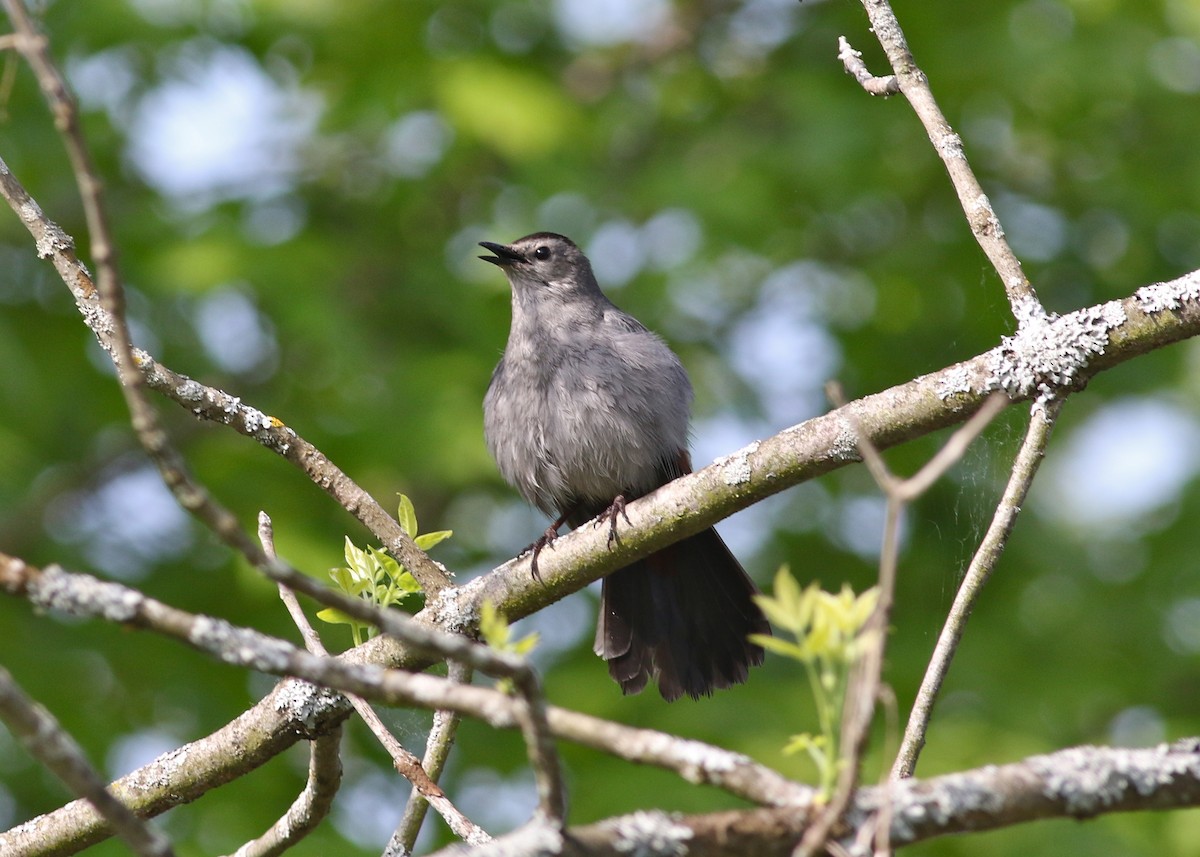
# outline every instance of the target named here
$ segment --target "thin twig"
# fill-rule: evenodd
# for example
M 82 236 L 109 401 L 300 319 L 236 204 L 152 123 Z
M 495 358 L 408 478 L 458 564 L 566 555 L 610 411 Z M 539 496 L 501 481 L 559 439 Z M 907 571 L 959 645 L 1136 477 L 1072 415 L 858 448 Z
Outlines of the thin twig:
M 440 778 L 452 747 L 461 718 L 458 712 L 442 709 L 434 712 L 432 725 L 426 743 L 426 751 L 421 765 L 431 780 L 436 783 Z M 429 805 L 430 804 L 416 787 L 411 793 L 401 820 L 384 850 L 384 857 L 399 857 L 412 854 Z M 452 663 L 449 668 L 449 678 L 459 683 L 470 683 L 471 669 L 460 664 Z
M 844 709 L 840 745 L 844 757 L 837 788 L 828 805 L 808 829 L 795 850 L 797 857 L 811 857 L 825 847 L 831 831 L 849 806 L 860 777 L 860 766 L 882 681 L 882 669 L 894 593 L 899 550 L 899 535 L 904 509 L 963 455 L 970 444 L 1008 402 L 1002 394 L 996 394 L 989 399 L 969 421 L 958 429 L 936 454 L 912 478 L 901 480 L 891 473 L 879 452 L 852 417 L 847 416 L 865 462 L 887 500 L 878 579 L 878 600 L 861 633 L 865 646 L 861 658 L 855 663 Z M 845 408 L 845 399 L 839 386 L 831 383 L 826 389 L 838 408 Z
M 418 625 L 402 613 L 383 610 L 325 587 L 279 560 L 270 558 L 242 530 L 235 517 L 189 476 L 184 463 L 157 425 L 157 418 L 141 393 L 142 372 L 130 369 L 135 360 L 122 312 L 123 299 L 112 255 L 106 252 L 98 260 L 101 264 L 100 292 L 112 349 L 139 439 L 181 504 L 270 578 L 374 626 L 434 659 L 456 659 L 490 675 L 512 679 L 525 698 L 527 712 L 521 721 L 539 785 L 540 810 L 547 819 L 560 820 L 566 804 L 556 754 L 547 736 L 539 681 L 524 660 L 492 652 L 459 636 Z M 14 19 L 29 59 L 68 130 L 74 126 L 76 133 L 67 137 L 74 157 L 80 161 L 78 181 L 91 190 L 89 210 L 99 211 L 94 227 L 107 234 L 97 184 L 78 130 L 76 113 L 60 76 L 46 55 L 45 40 L 35 34 L 20 0 L 3 0 Z M 1 161 L 0 184 L 7 199 L 36 237 L 40 255 L 53 256 L 65 281 L 84 282 L 84 292 L 91 286 L 85 270 L 73 255 L 71 238 L 49 222 Z M 260 414 L 264 427 L 272 421 Z
M 976 602 L 1001 555 L 1014 526 L 1029 488 L 1042 460 L 1056 419 L 1062 404 L 1061 400 L 1054 400 L 1041 407 L 1032 409 L 1031 420 L 1024 440 L 1014 462 L 1011 475 L 987 531 L 966 572 L 939 638 L 918 692 L 892 772 L 893 779 L 911 778 L 923 745 L 933 707 Z
M 340 743 L 343 730 L 340 724 L 332 730 L 311 740 L 308 777 L 304 788 L 287 812 L 262 835 L 240 847 L 232 857 L 275 857 L 284 853 L 314 830 L 330 811 L 341 782 L 342 774 Z
M 851 46 L 844 36 L 839 36 L 839 50 L 837 58 L 841 61 L 847 73 L 851 74 L 867 93 L 873 96 L 888 97 L 900 93 L 899 83 L 895 75 L 889 75 L 878 77 L 871 73 L 862 58 L 862 53 Z
M 927 78 L 917 65 L 896 16 L 887 0 L 861 0 L 873 31 L 883 48 L 894 71 L 898 89 L 907 98 L 924 127 L 935 150 L 945 165 L 975 238 L 1002 280 L 1012 311 L 1019 325 L 1031 318 L 1045 318 L 1046 312 L 1007 241 L 994 209 L 966 159 L 962 140 L 946 119 L 933 95 Z M 842 60 L 856 52 L 841 37 L 839 56 Z
M 89 763 L 82 749 L 49 712 L 29 697 L 19 686 L 8 671 L 0 666 L 0 719 L 21 742 L 33 757 L 56 776 L 76 795 L 87 799 L 139 857 L 173 857 L 174 852 L 166 838 L 133 813 L 108 790 L 105 782 Z
M 273 857 L 283 853 L 311 833 L 328 814 L 342 779 L 340 747 L 343 726 L 339 724 L 330 731 L 312 738 L 309 742 L 310 761 L 306 784 L 287 812 L 264 833 L 239 848 L 233 857 Z M 281 596 L 308 643 L 311 636 L 317 647 L 321 644 L 306 619 L 293 593 L 279 583 Z M 269 517 L 263 512 L 259 512 L 259 538 L 265 553 L 273 559 L 275 555 L 273 532 Z

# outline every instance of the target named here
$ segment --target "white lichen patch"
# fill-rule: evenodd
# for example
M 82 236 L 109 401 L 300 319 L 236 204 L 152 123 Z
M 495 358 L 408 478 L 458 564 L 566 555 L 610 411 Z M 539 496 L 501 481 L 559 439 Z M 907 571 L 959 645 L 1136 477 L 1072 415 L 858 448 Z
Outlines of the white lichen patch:
M 748 483 L 752 477 L 751 457 L 756 453 L 760 445 L 758 441 L 755 441 L 729 455 L 718 458 L 714 463 L 720 470 L 722 481 L 729 486 Z
M 684 857 L 688 852 L 687 842 L 694 834 L 689 827 L 676 823 L 668 814 L 658 811 L 640 811 L 616 820 L 613 847 L 618 851 L 637 857 Z
M 843 416 L 839 416 L 837 423 L 838 431 L 830 446 L 829 454 L 832 460 L 839 461 L 856 461 L 861 459 L 861 452 L 858 445 L 858 434 L 853 424 Z
M 939 152 L 944 159 L 962 160 L 964 156 L 964 151 L 962 139 L 958 134 L 953 132 L 945 135 L 938 140 L 937 144 Z M 990 205 L 984 195 L 983 200 L 986 207 L 990 209 Z
M 290 679 L 282 684 L 274 696 L 274 708 L 290 721 L 301 725 L 306 733 L 310 733 L 331 713 L 329 709 L 343 709 L 349 707 L 349 702 L 342 696 L 334 691 L 316 686 L 298 679 Z
M 699 768 L 714 774 L 730 772 L 739 764 L 749 763 L 750 759 L 743 755 L 730 752 L 701 742 L 689 740 L 678 740 L 671 737 L 670 745 L 685 764 Z
M 1143 287 L 1135 292 L 1134 297 L 1140 309 L 1147 314 L 1179 309 L 1185 302 L 1194 302 L 1200 299 L 1200 271 L 1194 271 L 1172 281 L 1155 283 Z
M 242 416 L 246 431 L 250 433 L 254 433 L 260 430 L 265 430 L 272 427 L 272 421 L 270 417 L 264 413 L 252 407 L 244 407 Z
M 57 566 L 52 565 L 45 568 L 29 591 L 30 601 L 37 607 L 77 616 L 99 617 L 117 623 L 128 623 L 135 619 L 145 597 L 136 591 L 118 584 L 98 580 L 88 576 L 68 573 Z
M 204 385 L 192 379 L 187 379 L 176 387 L 175 394 L 180 401 L 197 402 L 202 401 L 204 394 Z
M 971 393 L 972 388 L 970 371 L 961 363 L 943 372 L 937 384 L 936 393 L 939 399 L 944 401 L 957 394 Z
M 893 834 L 901 839 L 913 839 L 918 831 L 931 825 L 937 828 L 945 828 L 966 813 L 982 813 L 990 815 L 1001 812 L 1004 806 L 1004 796 L 995 789 L 995 766 L 986 766 L 977 770 L 938 778 L 939 787 L 935 789 L 924 788 L 920 782 L 908 780 L 893 784 L 890 798 L 893 807 L 892 824 Z M 879 792 L 877 798 L 888 798 L 884 792 Z
M 237 627 L 223 620 L 199 615 L 189 631 L 188 640 L 195 646 L 216 655 L 226 662 L 268 673 L 285 673 L 290 665 L 290 655 L 295 649 L 285 642 L 251 630 Z
M 438 626 L 450 632 L 472 634 L 479 621 L 478 605 L 483 599 L 479 592 L 485 589 L 489 581 L 489 575 L 482 575 L 460 586 L 449 586 L 444 588 L 427 604 L 427 608 L 434 616 Z
M 1126 321 L 1126 314 L 1120 302 L 1113 301 L 1096 307 L 1089 307 L 1061 317 L 1027 314 L 1015 335 L 1003 338 L 1002 344 L 988 354 L 988 389 L 1000 389 L 1015 398 L 1036 394 L 1038 404 L 1044 404 L 1054 396 L 1056 388 L 1073 386 L 1092 359 L 1104 352 L 1108 344 L 1110 331 Z
M 973 223 L 977 220 L 979 215 L 983 215 L 984 225 L 987 231 L 998 237 L 1004 237 L 1004 230 L 997 217 L 989 198 L 984 193 L 980 193 L 972 202 L 970 207 Z M 958 143 L 957 152 L 958 157 L 962 158 L 962 148 L 961 139 L 954 135 Z

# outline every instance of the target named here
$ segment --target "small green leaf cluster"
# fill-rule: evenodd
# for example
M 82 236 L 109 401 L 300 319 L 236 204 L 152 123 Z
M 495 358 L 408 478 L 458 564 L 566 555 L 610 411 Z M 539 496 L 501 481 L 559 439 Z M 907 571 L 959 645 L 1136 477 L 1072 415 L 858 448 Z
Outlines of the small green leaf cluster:
M 821 734 L 802 733 L 793 736 L 784 749 L 785 753 L 807 752 L 817 766 L 822 796 L 829 797 L 836 782 L 841 766 L 839 742 L 842 714 L 851 668 L 871 641 L 862 631 L 878 600 L 878 590 L 874 586 L 857 596 L 847 584 L 836 594 L 824 592 L 816 581 L 801 590 L 786 565 L 776 574 L 773 596 L 759 595 L 754 598 L 772 623 L 792 634 L 796 642 L 764 635 L 752 635 L 750 639 L 766 648 L 804 664 L 814 696 Z
M 364 600 L 380 608 L 396 606 L 409 612 L 416 612 L 423 604 L 420 586 L 410 572 L 380 547 L 357 548 L 346 536 L 344 552 L 346 566 L 330 569 L 330 575 L 336 588 L 346 595 Z M 401 493 L 397 519 L 401 527 L 414 541 L 420 549 L 427 551 L 453 534 L 448 530 L 419 534 L 415 510 L 410 499 Z M 349 625 L 355 646 L 377 633 L 377 629 L 334 608 L 328 608 L 317 612 L 317 617 L 328 623 Z

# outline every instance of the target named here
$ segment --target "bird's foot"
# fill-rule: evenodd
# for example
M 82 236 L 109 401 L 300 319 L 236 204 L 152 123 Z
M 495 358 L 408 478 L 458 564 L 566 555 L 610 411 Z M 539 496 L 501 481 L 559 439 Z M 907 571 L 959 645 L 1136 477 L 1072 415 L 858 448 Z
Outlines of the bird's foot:
M 633 526 L 626 512 L 626 501 L 623 495 L 617 495 L 610 506 L 596 518 L 595 526 L 599 526 L 607 521 L 609 525 L 609 531 L 607 541 L 609 548 L 618 538 L 617 528 L 618 522 L 618 517 L 623 517 L 626 523 Z
M 546 529 L 542 536 L 530 545 L 523 553 L 532 553 L 531 562 L 531 572 L 534 579 L 540 582 L 541 578 L 538 567 L 538 559 L 539 555 L 544 548 L 552 544 L 558 537 L 557 526 L 551 526 Z

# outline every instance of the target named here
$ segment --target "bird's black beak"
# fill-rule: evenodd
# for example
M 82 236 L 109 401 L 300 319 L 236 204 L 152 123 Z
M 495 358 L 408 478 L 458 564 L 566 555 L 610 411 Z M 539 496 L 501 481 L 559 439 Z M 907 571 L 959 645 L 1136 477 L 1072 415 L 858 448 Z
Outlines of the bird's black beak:
M 480 242 L 480 246 L 492 252 L 495 256 L 479 256 L 480 259 L 502 267 L 506 267 L 526 260 L 524 256 L 510 247 L 505 245 L 486 241 Z

